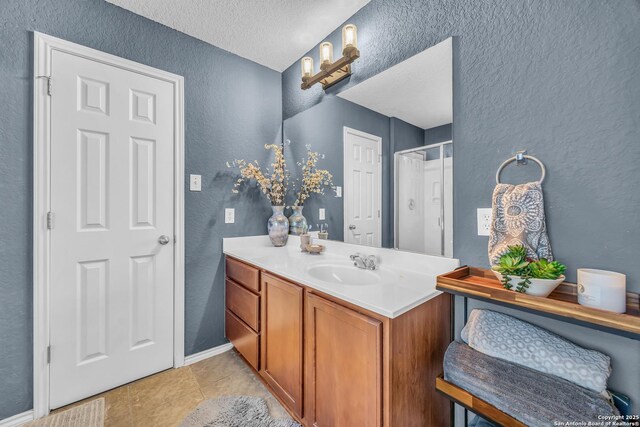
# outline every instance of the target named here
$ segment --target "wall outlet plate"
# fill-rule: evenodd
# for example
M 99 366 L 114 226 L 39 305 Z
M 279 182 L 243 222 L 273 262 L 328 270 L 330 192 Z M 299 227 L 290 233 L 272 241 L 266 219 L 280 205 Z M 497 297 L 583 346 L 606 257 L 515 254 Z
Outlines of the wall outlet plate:
M 336 186 L 335 189 L 335 197 L 340 198 L 342 197 L 342 187 L 340 186 Z
M 197 191 L 197 192 L 201 191 L 201 175 L 191 174 L 190 177 L 190 191 Z
M 325 220 L 326 214 L 325 208 L 319 208 L 319 220 Z
M 227 224 L 231 224 L 235 222 L 235 209 L 233 208 L 225 208 L 225 223 Z
M 490 231 L 492 219 L 492 208 L 477 208 L 477 232 L 478 236 L 490 236 Z

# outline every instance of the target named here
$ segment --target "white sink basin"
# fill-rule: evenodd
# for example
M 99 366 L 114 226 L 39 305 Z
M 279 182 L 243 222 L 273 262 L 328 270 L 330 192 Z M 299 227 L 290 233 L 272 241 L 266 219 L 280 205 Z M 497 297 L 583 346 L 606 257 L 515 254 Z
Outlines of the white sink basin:
M 330 283 L 349 285 L 372 285 L 381 282 L 381 275 L 375 271 L 360 269 L 354 266 L 336 265 L 330 264 L 312 265 L 307 269 L 307 273 L 311 276 L 319 280 Z

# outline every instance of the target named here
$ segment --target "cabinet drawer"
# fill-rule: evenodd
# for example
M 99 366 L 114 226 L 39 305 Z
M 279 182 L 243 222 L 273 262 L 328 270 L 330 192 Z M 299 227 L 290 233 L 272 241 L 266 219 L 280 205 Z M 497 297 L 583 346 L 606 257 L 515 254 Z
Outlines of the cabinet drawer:
M 259 333 L 260 303 L 260 297 L 243 287 L 230 280 L 226 279 L 226 307 L 255 331 Z
M 227 257 L 226 260 L 226 276 L 249 289 L 260 293 L 259 270 L 253 267 L 231 258 Z
M 226 336 L 247 361 L 250 364 L 257 370 L 259 369 L 259 335 L 252 330 L 247 326 L 238 318 L 228 310 L 226 310 Z

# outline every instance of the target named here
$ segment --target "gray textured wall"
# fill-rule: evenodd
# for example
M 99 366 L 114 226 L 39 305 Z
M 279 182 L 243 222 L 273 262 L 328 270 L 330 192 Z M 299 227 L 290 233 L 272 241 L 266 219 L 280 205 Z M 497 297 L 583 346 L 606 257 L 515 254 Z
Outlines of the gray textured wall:
M 283 73 L 283 114 L 286 119 L 319 103 L 450 36 L 454 36 L 454 254 L 463 264 L 487 266 L 487 238 L 476 236 L 475 209 L 490 206 L 495 172 L 500 163 L 519 149 L 526 149 L 545 163 L 548 173 L 544 186 L 549 233 L 556 257 L 568 265 L 568 280 L 575 281 L 577 268 L 584 266 L 616 270 L 627 274 L 629 290 L 640 291 L 640 275 L 635 268 L 640 247 L 640 174 L 637 164 L 640 159 L 640 2 L 636 0 L 603 1 L 599 0 L 491 0 L 467 2 L 452 0 L 425 1 L 411 0 L 373 0 L 347 21 L 357 24 L 361 58 L 354 64 L 352 77 L 323 93 L 319 85 L 307 91 L 299 90 L 299 63 L 295 63 Z M 640 399 L 640 350 L 637 341 L 521 312 L 510 312 L 566 336 L 587 347 L 600 349 L 612 357 L 614 372 L 609 383 L 611 388 L 628 394 L 635 402 L 636 413 Z M 509 169 L 503 176 L 508 183 L 536 179 L 539 172 L 534 165 Z M 463 299 L 458 299 L 456 324 L 459 330 L 464 313 Z M 327 37 L 336 46 L 340 45 L 340 28 Z M 308 54 L 317 56 L 317 46 Z
M 495 172 L 500 163 L 519 149 L 526 149 L 546 163 L 548 175 L 544 185 L 549 232 L 555 255 L 568 266 L 568 280 L 575 280 L 576 269 L 583 266 L 615 270 L 627 274 L 629 289 L 640 291 L 640 275 L 635 268 L 637 255 L 640 251 L 640 175 L 637 164 L 640 156 L 640 2 L 636 0 L 603 1 L 599 0 L 477 0 L 469 3 L 452 0 L 425 1 L 411 0 L 373 0 L 348 20 L 358 26 L 358 39 L 361 58 L 354 63 L 352 77 L 324 94 L 319 84 L 306 91 L 300 91 L 299 63 L 295 63 L 283 73 L 283 111 L 286 118 L 306 109 L 449 37 L 454 36 L 454 177 L 455 183 L 454 254 L 468 265 L 487 266 L 487 239 L 476 235 L 475 208 L 490 206 Z M 506 180 L 523 181 L 537 177 L 538 171 L 532 165 L 504 175 Z M 327 39 L 339 47 L 341 36 L 339 27 Z M 317 47 L 309 52 L 317 58 Z
M 450 124 L 443 125 L 425 130 L 424 135 L 424 145 L 429 145 L 452 140 L 453 131 L 451 122 Z
M 186 192 L 186 353 L 191 354 L 224 343 L 224 288 L 221 249 L 223 236 L 264 234 L 270 211 L 269 204 L 255 192 L 233 197 L 230 191 L 232 183 L 226 174 L 225 161 L 237 157 L 265 159 L 263 144 L 280 140 L 281 112 L 281 77 L 278 73 L 99 0 L 0 0 L 0 210 L 0 375 L 0 419 L 28 410 L 32 407 L 32 226 L 32 33 L 36 30 L 184 76 L 185 82 L 186 172 L 203 174 L 203 191 L 199 193 Z M 226 205 L 236 207 L 236 225 L 224 225 L 223 209 Z

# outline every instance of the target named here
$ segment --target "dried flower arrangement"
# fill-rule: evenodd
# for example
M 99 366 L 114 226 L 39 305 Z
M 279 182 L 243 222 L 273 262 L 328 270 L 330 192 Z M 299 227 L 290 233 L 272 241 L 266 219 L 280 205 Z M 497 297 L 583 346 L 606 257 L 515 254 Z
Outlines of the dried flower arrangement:
M 272 150 L 274 155 L 274 160 L 271 166 L 271 169 L 267 168 L 263 172 L 257 161 L 249 162 L 242 160 L 235 160 L 231 163 L 227 162 L 227 168 L 236 168 L 240 171 L 240 176 L 236 181 L 232 191 L 237 194 L 240 188 L 244 183 L 252 180 L 256 181 L 261 190 L 270 201 L 273 206 L 285 206 L 285 197 L 289 174 L 287 169 L 282 146 L 274 144 L 265 144 L 264 148 L 268 150 Z
M 328 187 L 332 187 L 332 175 L 328 170 L 322 169 L 317 169 L 317 162 L 320 157 L 324 158 L 324 155 L 320 155 L 318 152 L 312 151 L 310 145 L 306 145 L 307 153 L 307 157 L 297 164 L 301 167 L 302 175 L 301 180 L 297 178 L 294 188 L 298 187 L 297 196 L 294 206 L 303 206 L 305 201 L 313 194 L 324 194 L 324 189 Z

